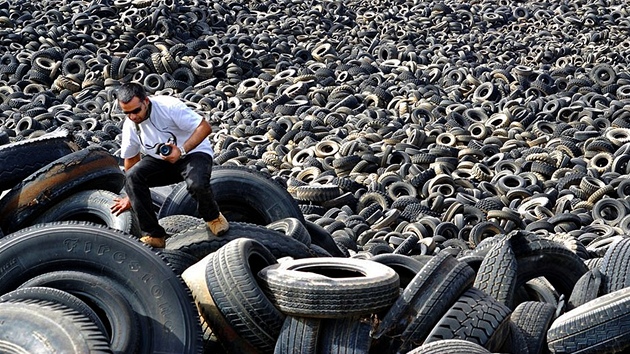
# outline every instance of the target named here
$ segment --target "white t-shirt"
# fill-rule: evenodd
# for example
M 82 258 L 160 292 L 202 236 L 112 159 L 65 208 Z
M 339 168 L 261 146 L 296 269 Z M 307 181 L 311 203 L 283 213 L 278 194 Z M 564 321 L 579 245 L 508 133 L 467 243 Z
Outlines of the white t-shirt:
M 181 147 L 199 125 L 204 118 L 195 112 L 179 99 L 172 96 L 150 96 L 151 106 L 150 117 L 137 125 L 129 119 L 125 119 L 122 129 L 121 158 L 131 158 L 140 152 L 161 159 L 161 155 L 156 152 L 156 146 L 160 143 L 165 143 L 174 137 L 177 145 Z M 196 147 L 186 153 L 204 152 L 213 156 L 213 150 L 210 141 L 206 138 Z

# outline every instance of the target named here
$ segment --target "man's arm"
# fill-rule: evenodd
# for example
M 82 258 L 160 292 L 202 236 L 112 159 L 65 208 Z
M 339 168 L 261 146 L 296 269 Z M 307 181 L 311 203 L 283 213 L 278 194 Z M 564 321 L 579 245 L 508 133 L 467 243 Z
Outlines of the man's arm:
M 202 120 L 195 130 L 193 132 L 188 140 L 184 142 L 182 146 L 187 153 L 199 145 L 203 140 L 207 138 L 212 131 L 211 125 L 204 119 Z
M 124 159 L 124 163 L 123 163 L 125 171 L 127 171 L 131 169 L 136 163 L 140 161 L 141 157 L 141 155 L 139 152 L 138 154 L 130 158 L 128 158 Z

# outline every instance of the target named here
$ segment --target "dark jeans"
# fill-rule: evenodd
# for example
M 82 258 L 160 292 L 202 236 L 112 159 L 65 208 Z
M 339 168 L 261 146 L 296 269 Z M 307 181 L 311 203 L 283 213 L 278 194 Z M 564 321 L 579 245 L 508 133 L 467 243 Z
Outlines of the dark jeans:
M 197 203 L 199 215 L 206 221 L 215 220 L 219 215 L 219 208 L 215 200 L 210 184 L 213 160 L 210 155 L 203 153 L 192 153 L 173 164 L 163 160 L 145 156 L 126 173 L 126 180 L 125 191 L 130 199 L 132 207 L 136 213 L 143 231 L 154 237 L 162 237 L 166 235 L 164 228 L 158 223 L 158 219 L 153 209 L 153 204 L 150 187 L 163 186 L 185 181 L 188 191 Z

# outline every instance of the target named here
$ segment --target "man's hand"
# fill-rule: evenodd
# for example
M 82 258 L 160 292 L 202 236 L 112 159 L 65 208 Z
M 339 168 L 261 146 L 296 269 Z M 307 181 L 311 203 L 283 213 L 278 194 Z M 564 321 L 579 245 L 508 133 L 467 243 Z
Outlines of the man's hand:
M 181 152 L 177 146 L 170 142 L 164 144 L 166 144 L 171 147 L 171 152 L 169 155 L 165 156 L 161 156 L 163 160 L 165 160 L 171 163 L 175 163 L 179 160 L 181 156 Z
M 131 203 L 129 197 L 126 196 L 122 198 L 113 198 L 114 204 L 110 209 L 115 216 L 118 216 L 125 211 L 131 209 Z

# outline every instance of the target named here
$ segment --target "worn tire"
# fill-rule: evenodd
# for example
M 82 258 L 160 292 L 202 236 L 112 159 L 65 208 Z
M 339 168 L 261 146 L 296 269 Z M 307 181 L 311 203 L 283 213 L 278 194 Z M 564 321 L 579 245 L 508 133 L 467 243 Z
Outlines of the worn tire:
M 56 203 L 74 193 L 85 190 L 98 189 L 119 193 L 124 185 L 124 175 L 119 166 L 117 161 L 109 152 L 97 146 L 91 146 L 58 159 L 39 169 L 10 190 L 0 199 L 0 225 L 6 234 L 17 230 L 31 224 L 34 218 L 40 215 Z
M 215 198 L 221 211 L 229 221 L 246 222 L 261 225 L 266 225 L 274 221 L 288 217 L 293 217 L 304 222 L 304 218 L 296 202 L 287 191 L 280 185 L 261 172 L 249 168 L 234 166 L 214 166 L 210 182 Z M 158 218 L 178 214 L 198 216 L 196 204 L 188 192 L 184 183 L 177 184 L 160 209 Z
M 421 344 L 440 318 L 457 300 L 461 295 L 471 287 L 475 276 L 474 271 L 466 263 L 460 262 L 446 252 L 440 252 L 428 262 L 405 289 L 383 319 L 381 325 L 375 333 L 375 337 L 384 334 L 395 338 L 401 348 L 408 350 L 414 346 Z
M 187 269 L 182 274 L 182 278 L 192 293 L 199 315 L 203 331 L 204 352 L 214 352 L 213 336 L 217 338 L 220 345 L 227 353 L 258 354 L 260 352 L 248 342 L 241 337 L 226 319 L 217 306 L 212 297 L 207 282 L 206 269 L 212 256 L 211 253 Z
M 500 238 L 500 241 L 493 246 L 483 260 L 477 272 L 473 286 L 485 292 L 493 297 L 502 304 L 512 308 L 517 275 L 518 274 L 517 265 L 517 260 L 511 246 L 510 236 L 494 236 Z
M 272 352 L 280 333 L 285 317 L 266 296 L 258 284 L 258 272 L 266 267 L 277 263 L 276 259 L 262 243 L 251 239 L 241 238 L 232 241 L 210 255 L 210 259 L 206 269 L 206 278 L 210 293 L 216 305 L 226 319 L 242 338 L 264 353 Z
M 533 235 L 522 236 L 516 235 L 512 236 L 512 248 L 517 259 L 517 267 L 518 273 L 516 285 L 517 290 L 526 283 L 531 280 L 538 277 L 545 277 L 558 293 L 564 295 L 566 299 L 569 297 L 575 284 L 578 280 L 588 269 L 584 262 L 578 255 L 559 243 L 531 234 Z
M 321 324 L 322 320 L 318 318 L 312 318 L 292 316 L 286 316 L 274 349 L 274 354 L 296 354 L 298 350 L 300 354 L 314 354 L 318 353 L 318 339 L 320 332 Z
M 272 302 L 283 312 L 288 315 L 322 318 L 337 318 L 349 316 L 356 316 L 376 313 L 390 306 L 399 295 L 399 278 L 393 269 L 379 263 L 368 260 L 349 258 L 330 257 L 322 258 L 290 259 L 275 265 L 269 266 L 260 271 L 261 286 Z
M 299 219 L 291 217 L 287 217 L 275 221 L 266 225 L 266 227 L 273 230 L 280 231 L 286 235 L 294 239 L 299 241 L 308 246 L 312 245 L 311 244 L 311 239 L 307 229 L 304 225 Z
M 357 354 L 368 353 L 370 349 L 372 340 L 370 336 L 371 324 L 368 319 L 359 317 L 346 317 L 335 319 L 326 319 L 322 320 L 322 327 L 318 344 L 320 353 L 334 353 Z
M 0 331 L 0 342 L 3 348 L 3 352 L 12 353 L 40 353 L 44 354 L 63 353 L 111 353 L 107 339 L 87 317 L 76 311 L 64 305 L 41 301 L 26 300 L 11 302 L 0 302 L 0 323 L 2 323 L 2 331 Z
M 110 208 L 114 203 L 113 199 L 120 196 L 118 194 L 105 190 L 96 189 L 82 191 L 72 194 L 55 204 L 32 221 L 31 224 L 44 223 L 58 221 L 68 221 L 72 220 L 93 222 L 99 224 L 128 233 L 137 237 L 141 237 L 141 232 L 138 220 L 132 209 L 128 210 L 117 216 L 113 214 Z
M 548 303 L 536 301 L 527 301 L 517 305 L 511 315 L 511 321 L 520 331 L 523 334 L 529 353 L 542 353 L 546 352 L 546 334 L 552 322 L 555 318 L 556 307 Z
M 195 227 L 205 223 L 203 219 L 198 217 L 187 215 L 171 215 L 166 217 L 159 219 L 159 224 L 164 228 L 168 235 L 173 235 L 184 231 L 192 227 Z
M 506 306 L 498 302 L 489 295 L 473 287 L 465 292 L 441 318 L 426 338 L 425 343 L 428 343 L 445 339 L 462 339 L 474 342 L 493 352 L 499 349 L 505 340 L 509 325 L 509 317 L 511 310 Z
M 72 136 L 68 130 L 59 130 L 48 134 L 43 135 L 39 137 L 20 141 L 0 146 L 0 191 L 9 189 L 17 184 L 42 167 L 66 155 L 78 150 L 78 146 L 72 142 Z
M 566 310 L 571 310 L 599 297 L 604 276 L 599 269 L 593 268 L 588 271 L 577 281 L 568 301 Z
M 549 349 L 552 353 L 566 353 L 570 352 L 591 353 L 625 352 L 630 346 L 630 288 L 624 288 L 601 296 L 589 302 L 563 314 L 553 321 L 547 333 L 547 342 Z
M 603 294 L 607 294 L 630 286 L 630 238 L 624 237 L 615 242 L 609 247 L 604 256 L 599 269 L 604 275 L 603 279 L 602 290 Z

